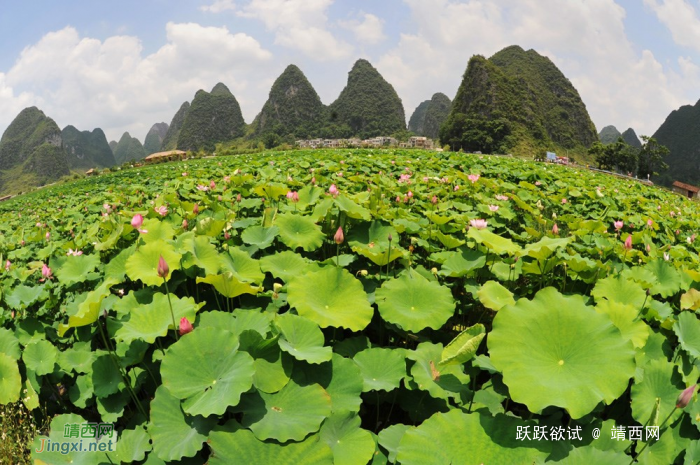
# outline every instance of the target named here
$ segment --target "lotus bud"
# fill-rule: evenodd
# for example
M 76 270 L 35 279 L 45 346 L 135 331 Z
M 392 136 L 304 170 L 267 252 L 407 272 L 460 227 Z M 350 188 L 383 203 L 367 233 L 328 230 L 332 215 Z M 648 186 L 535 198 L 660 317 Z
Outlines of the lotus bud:
M 362 270 L 358 271 L 358 273 L 359 275 L 364 277 L 368 275 L 368 271 L 366 270 Z
M 223 197 L 220 195 L 218 195 L 217 199 L 219 202 L 223 201 Z
M 329 193 L 334 196 L 337 196 L 339 192 L 335 184 L 332 184 L 329 189 Z
M 438 199 L 437 196 L 434 195 L 431 200 L 431 203 L 434 205 L 438 203 Z
M 182 226 L 183 229 L 187 230 L 188 228 L 188 223 L 187 219 L 183 219 Z
M 628 235 L 626 239 L 624 244 L 624 248 L 629 251 L 630 250 L 632 249 L 632 236 L 630 235 Z
M 225 230 L 224 235 L 225 240 L 229 240 L 231 236 L 230 235 L 227 230 L 226 232 Z
M 559 233 L 559 229 L 556 223 L 553 225 L 552 232 L 553 234 L 558 235 Z
M 293 198 L 293 191 L 288 191 L 287 195 L 286 193 L 286 197 L 289 201 L 290 200 Z
M 182 317 L 180 321 L 179 328 L 179 335 L 182 336 L 189 333 L 193 331 L 193 327 L 192 325 L 187 318 L 183 317 Z
M 623 221 L 619 220 L 613 223 L 615 230 L 619 231 L 620 230 L 622 229 L 624 224 Z
M 686 407 L 689 403 L 693 395 L 695 389 L 697 385 L 694 384 L 683 391 L 679 396 L 677 400 L 676 407 L 682 409 Z
M 48 241 L 50 238 L 50 232 L 47 231 L 45 235 L 46 240 Z
M 435 275 L 439 274 L 438 273 L 438 269 L 436 267 L 432 267 L 434 268 L 431 268 L 431 273 Z
M 236 202 L 240 203 L 242 199 L 242 197 L 240 193 L 238 195 L 237 193 Z
M 194 215 L 198 215 L 200 210 L 198 204 L 194 204 L 193 209 L 193 213 Z
M 168 277 L 169 273 L 169 269 L 168 265 L 165 260 L 161 255 L 158 262 L 157 271 L 158 276 L 164 279 Z
M 280 283 L 274 283 L 273 286 L 273 292 L 277 293 L 282 289 L 283 285 Z
M 47 279 L 51 277 L 52 273 L 52 271 L 46 264 L 42 264 L 42 276 Z
M 215 189 L 216 185 L 214 181 L 212 181 L 214 180 L 210 181 L 210 185 L 209 186 L 211 190 Z
M 140 229 L 143 223 L 143 217 L 141 214 L 137 214 L 135 215 L 134 215 L 131 221 L 131 226 L 135 229 Z
M 389 234 L 388 236 L 388 240 L 390 243 L 393 239 L 391 234 Z
M 342 227 L 339 227 L 334 237 L 334 239 L 335 243 L 339 245 L 343 243 L 344 241 L 344 235 Z
M 5 264 L 5 268 L 6 272 L 9 272 L 11 266 L 11 262 L 8 260 L 6 260 Z

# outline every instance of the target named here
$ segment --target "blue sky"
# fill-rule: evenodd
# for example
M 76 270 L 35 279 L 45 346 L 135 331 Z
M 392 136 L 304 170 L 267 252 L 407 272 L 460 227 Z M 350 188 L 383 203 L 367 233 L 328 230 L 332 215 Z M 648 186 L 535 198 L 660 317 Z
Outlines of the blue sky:
M 470 55 L 479 54 L 489 56 L 508 45 L 517 44 L 548 56 L 576 86 L 598 130 L 611 123 L 623 130 L 631 126 L 640 134 L 652 134 L 672 110 L 700 99 L 700 0 L 201 0 L 51 1 L 15 2 L 0 0 L 0 132 L 25 106 L 36 105 L 63 127 L 72 124 L 82 130 L 103 127 L 109 139 L 118 139 L 125 130 L 142 140 L 152 123 L 170 120 L 183 101 L 191 100 L 198 88 L 210 89 L 221 80 L 236 96 L 249 123 L 260 110 L 274 80 L 290 62 L 299 65 L 326 104 L 333 102 L 345 84 L 348 72 L 357 58 L 367 58 L 397 90 L 409 118 L 416 106 L 437 91 L 454 97 Z

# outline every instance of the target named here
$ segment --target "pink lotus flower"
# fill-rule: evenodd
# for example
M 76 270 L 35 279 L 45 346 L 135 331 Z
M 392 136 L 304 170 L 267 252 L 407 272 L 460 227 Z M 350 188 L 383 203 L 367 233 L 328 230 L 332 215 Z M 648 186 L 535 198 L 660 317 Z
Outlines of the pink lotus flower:
M 225 183 L 229 183 L 230 181 L 230 176 L 227 175 L 226 177 L 225 175 L 223 179 Z
M 162 278 L 166 278 L 169 274 L 169 268 L 167 263 L 162 256 L 159 257 L 159 261 L 157 267 L 157 272 L 158 276 Z
M 682 391 L 677 400 L 676 407 L 682 409 L 686 407 L 689 403 L 692 398 L 695 389 L 697 385 L 695 384 Z
M 619 220 L 613 223 L 615 230 L 619 231 L 620 230 L 622 229 L 624 224 L 623 221 Z
M 453 189 L 454 192 L 455 190 L 455 192 L 459 190 L 460 186 L 459 185 L 455 185 Z
M 540 186 L 542 183 L 540 181 L 536 181 L 535 184 L 536 186 Z
M 67 253 L 68 256 L 79 256 L 83 254 L 83 252 L 78 250 L 75 250 L 75 251 L 69 248 L 69 250 Z
M 400 183 L 410 183 L 410 174 L 401 174 L 398 181 Z
M 183 219 L 182 226 L 183 229 L 187 230 L 188 228 L 188 223 L 187 219 Z
M 409 198 L 412 198 L 413 196 L 412 190 L 411 192 L 410 190 L 407 194 L 408 199 Z
M 288 199 L 295 203 L 297 203 L 299 200 L 299 195 L 297 191 L 289 191 L 286 196 L 287 198 Z
M 112 212 L 112 208 L 109 204 L 105 203 L 104 205 L 103 203 L 103 208 L 105 209 L 107 213 L 111 213 Z
M 624 248 L 628 251 L 632 249 L 632 236 L 630 235 L 628 235 L 624 243 Z
M 500 206 L 494 205 L 489 205 L 488 207 L 491 212 L 495 212 L 498 211 L 499 207 Z
M 647 253 L 650 253 L 651 249 L 651 247 L 648 243 L 646 246 L 646 249 Z
M 652 227 L 653 226 L 653 222 L 652 219 L 648 219 L 647 221 L 647 225 L 648 227 Z
M 561 201 L 562 204 L 566 204 L 567 203 L 567 199 L 566 198 L 562 198 Z
M 164 205 L 162 205 L 154 209 L 158 214 L 162 216 L 166 216 L 168 214 L 168 210 L 166 206 Z
M 674 211 L 670 211 L 669 213 L 671 217 L 674 217 L 675 216 L 675 212 Z
M 480 175 L 476 174 L 471 174 L 467 176 L 469 181 L 473 182 L 471 183 L 473 184 L 477 182 L 480 177 Z
M 6 260 L 5 265 L 5 271 L 8 272 L 9 272 L 11 266 L 11 262 L 8 260 Z
M 134 215 L 131 221 L 131 226 L 135 229 L 139 230 L 141 227 L 143 223 L 143 217 L 141 214 L 138 214 Z
M 183 177 L 187 177 L 188 175 L 188 173 L 187 172 L 183 172 L 182 175 Z
M 214 181 L 212 181 L 214 180 L 210 181 L 210 185 L 209 186 L 211 190 L 215 189 L 216 185 Z
M 193 331 L 194 328 L 187 318 L 183 317 L 182 317 L 180 321 L 179 328 L 179 335 L 182 336 L 189 333 Z
M 429 177 L 426 176 L 422 178 L 423 182 L 427 182 L 429 181 Z
M 337 175 L 339 177 L 343 177 L 343 172 L 338 172 Z
M 202 185 L 197 185 L 196 188 L 200 191 L 207 191 L 210 189 L 206 186 Z
M 237 193 L 236 202 L 240 203 L 242 199 L 242 197 L 240 193 L 238 195 Z
M 480 230 L 481 229 L 485 229 L 487 226 L 487 221 L 483 219 L 472 219 L 474 220 L 470 220 L 470 226 Z
M 316 184 L 316 180 L 315 175 L 313 178 L 312 176 L 311 183 L 315 185 Z
M 337 188 L 335 184 L 332 184 L 329 189 L 329 193 L 335 197 L 339 194 L 339 190 Z
M 334 242 L 339 245 L 343 243 L 344 241 L 344 235 L 342 227 L 339 227 L 337 231 L 334 236 Z
M 400 196 L 397 195 L 395 200 L 396 202 L 400 202 L 401 200 Z
M 438 199 L 437 196 L 434 195 L 431 200 L 431 203 L 434 205 L 438 203 Z
M 225 230 L 224 235 L 225 240 L 229 240 L 231 236 L 230 235 L 227 230 L 226 232 Z
M 552 232 L 553 234 L 558 235 L 559 233 L 559 229 L 556 223 L 553 225 Z
M 200 211 L 199 206 L 198 204 L 194 204 L 193 209 L 193 213 L 194 215 L 198 215 Z
M 46 279 L 50 279 L 52 276 L 52 271 L 45 263 L 43 264 L 42 265 L 42 272 L 41 270 L 42 276 Z
M 495 198 L 500 201 L 506 201 L 510 198 L 504 195 L 499 195 L 501 194 L 497 195 L 496 194 Z

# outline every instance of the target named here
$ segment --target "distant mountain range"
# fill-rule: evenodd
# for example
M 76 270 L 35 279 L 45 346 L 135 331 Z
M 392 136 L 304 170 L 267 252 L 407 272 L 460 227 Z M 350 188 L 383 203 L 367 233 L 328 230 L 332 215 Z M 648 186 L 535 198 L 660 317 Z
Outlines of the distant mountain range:
M 588 147 L 597 139 L 609 144 L 621 136 L 628 144 L 638 147 L 642 144 L 632 128 L 621 134 L 614 126 L 607 126 L 598 134 L 576 89 L 550 60 L 534 51 L 511 45 L 489 58 L 477 55 L 470 59 L 454 101 L 440 92 L 421 103 L 412 114 L 407 127 L 403 104 L 395 90 L 367 60 L 359 59 L 349 72 L 346 86 L 335 101 L 326 107 L 302 71 L 296 65 L 289 65 L 275 81 L 263 108 L 250 125 L 246 125 L 237 99 L 223 83 L 216 84 L 210 92 L 198 90 L 191 102 L 184 102 L 169 123 L 154 123 L 143 142 L 125 132 L 119 140 L 108 143 L 102 130 L 80 131 L 71 125 L 60 131 L 55 122 L 35 107 L 22 110 L 0 139 L 0 193 L 50 182 L 75 170 L 107 167 L 141 159 L 154 152 L 176 149 L 212 152 L 218 144 L 239 140 L 248 144 L 262 141 L 268 147 L 307 138 L 368 138 L 380 135 L 406 137 L 412 133 L 436 139 L 456 150 L 532 155 L 547 150 L 565 152 L 571 155 L 585 154 Z M 672 167 L 664 178 L 700 182 L 699 104 L 686 106 L 672 113 L 654 136 L 672 150 L 668 162 Z

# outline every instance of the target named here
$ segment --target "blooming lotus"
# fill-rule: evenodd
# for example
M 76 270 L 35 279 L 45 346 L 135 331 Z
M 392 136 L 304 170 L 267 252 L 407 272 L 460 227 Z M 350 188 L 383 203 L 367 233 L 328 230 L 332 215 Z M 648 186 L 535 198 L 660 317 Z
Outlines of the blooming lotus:
M 498 211 L 499 207 L 500 206 L 494 205 L 489 205 L 488 207 L 491 212 L 495 212 Z
M 471 174 L 467 176 L 468 180 L 473 184 L 477 182 L 480 177 L 480 175 L 476 174 Z
M 460 186 L 459 185 L 455 185 L 453 189 L 455 192 L 459 190 Z
M 227 175 L 226 177 L 225 175 L 223 179 L 225 183 L 229 183 L 230 181 L 230 176 Z
M 179 328 L 179 335 L 182 336 L 189 333 L 193 331 L 194 328 L 187 318 L 183 317 L 182 317 L 180 321 Z
M 562 204 L 566 204 L 567 203 L 567 199 L 566 198 L 562 198 L 561 201 Z
M 623 221 L 619 220 L 613 223 L 615 230 L 619 231 L 620 230 L 622 229 L 624 224 Z
M 83 254 L 83 252 L 78 250 L 75 250 L 75 251 L 69 248 L 69 250 L 67 253 L 68 256 L 79 256 Z
M 478 229 L 485 229 L 487 226 L 487 221 L 483 219 L 472 219 L 474 220 L 470 220 L 470 226 L 475 228 Z
M 412 190 L 411 192 L 410 190 L 407 194 L 408 199 L 409 198 L 412 198 L 413 196 Z
M 208 191 L 209 189 L 209 187 L 202 185 L 197 185 L 196 188 L 201 191 Z
M 141 214 L 138 214 L 134 215 L 131 221 L 131 226 L 135 229 L 139 230 L 141 227 L 143 223 L 143 217 Z
M 162 216 L 166 216 L 168 214 L 168 210 L 166 206 L 164 205 L 160 205 L 162 206 L 157 207 L 154 209 L 158 214 Z
M 332 184 L 329 189 L 329 193 L 335 197 L 339 194 L 339 190 L 337 188 L 335 184 Z
M 500 195 L 500 194 L 495 196 L 496 199 L 502 201 L 506 201 L 510 198 L 504 195 Z

